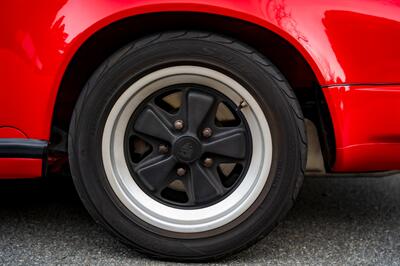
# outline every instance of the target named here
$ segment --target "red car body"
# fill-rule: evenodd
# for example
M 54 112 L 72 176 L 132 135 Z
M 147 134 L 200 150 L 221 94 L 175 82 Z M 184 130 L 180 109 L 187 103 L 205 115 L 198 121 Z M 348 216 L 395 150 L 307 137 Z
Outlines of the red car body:
M 62 95 L 59 91 L 66 74 L 79 50 L 90 42 L 91 38 L 111 25 L 120 21 L 145 15 L 176 14 L 183 16 L 212 14 L 217 17 L 233 19 L 261 28 L 278 36 L 298 52 L 312 71 L 325 98 L 334 130 L 334 159 L 330 169 L 334 172 L 361 172 L 400 169 L 400 1 L 396 0 L 216 0 L 86 0 L 57 0 L 51 1 L 15 0 L 0 3 L 0 120 L 0 143 L 2 147 L 0 162 L 0 178 L 36 177 L 43 173 L 47 159 L 44 149 L 50 138 L 56 103 Z M 7 141 L 16 139 L 31 141 L 40 140 L 38 152 L 19 153 L 7 150 Z M 139 24 L 135 28 L 140 28 L 145 25 Z M 95 44 L 101 47 L 101 40 Z

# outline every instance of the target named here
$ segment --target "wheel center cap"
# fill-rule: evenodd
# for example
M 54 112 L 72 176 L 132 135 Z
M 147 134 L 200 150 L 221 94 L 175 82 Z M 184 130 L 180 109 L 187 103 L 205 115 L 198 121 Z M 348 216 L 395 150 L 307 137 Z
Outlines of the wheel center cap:
M 196 160 L 200 158 L 201 154 L 202 147 L 198 140 L 192 137 L 186 136 L 178 139 L 175 143 L 173 149 L 173 153 L 174 155 L 179 161 L 188 163 Z

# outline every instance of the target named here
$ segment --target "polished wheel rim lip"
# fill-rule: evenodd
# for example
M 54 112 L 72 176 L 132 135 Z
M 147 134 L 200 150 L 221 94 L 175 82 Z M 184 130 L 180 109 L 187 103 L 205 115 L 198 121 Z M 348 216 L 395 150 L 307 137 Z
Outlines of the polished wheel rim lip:
M 266 184 L 269 175 L 272 159 L 272 138 L 267 120 L 260 106 L 251 94 L 240 84 L 226 75 L 213 69 L 197 66 L 186 65 L 165 68 L 151 73 L 141 78 L 128 87 L 114 105 L 105 123 L 102 140 L 102 156 L 104 168 L 108 181 L 117 197 L 129 211 L 142 220 L 156 227 L 169 231 L 180 233 L 197 233 L 212 230 L 227 224 L 242 215 L 256 200 Z M 229 97 L 238 107 L 244 100 L 248 105 L 241 110 L 250 128 L 253 143 L 251 159 L 252 159 L 246 174 L 239 186 L 228 197 L 213 205 L 198 209 L 181 209 L 168 206 L 153 199 L 143 191 L 133 179 L 127 166 L 124 149 L 124 138 L 129 119 L 141 102 L 153 93 L 168 86 L 184 83 L 194 83 L 212 88 Z

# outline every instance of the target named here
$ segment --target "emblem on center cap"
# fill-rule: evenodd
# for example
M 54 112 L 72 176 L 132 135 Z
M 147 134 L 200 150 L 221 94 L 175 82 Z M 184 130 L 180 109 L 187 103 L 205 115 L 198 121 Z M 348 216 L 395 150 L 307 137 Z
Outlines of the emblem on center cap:
M 181 147 L 178 153 L 179 153 L 179 156 L 184 158 L 188 160 L 190 160 L 193 155 L 194 151 L 194 148 L 193 143 L 189 142 L 185 142 Z
M 201 150 L 201 146 L 200 143 L 193 138 L 191 137 L 184 137 L 176 142 L 174 149 L 174 153 L 177 158 L 181 161 L 186 162 L 191 162 L 197 159 L 200 155 Z

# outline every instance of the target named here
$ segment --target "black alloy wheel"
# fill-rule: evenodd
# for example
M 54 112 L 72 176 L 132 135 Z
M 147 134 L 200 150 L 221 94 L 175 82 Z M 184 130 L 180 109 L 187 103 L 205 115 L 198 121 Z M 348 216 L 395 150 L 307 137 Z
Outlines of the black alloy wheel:
M 229 98 L 210 88 L 193 84 L 181 84 L 176 86 L 165 88 L 148 97 L 137 109 L 129 121 L 125 144 L 126 157 L 133 177 L 145 192 L 163 203 L 186 208 L 199 208 L 217 203 L 231 193 L 242 179 L 245 174 L 251 159 L 251 139 L 247 124 L 240 110 L 241 106 L 236 106 Z

